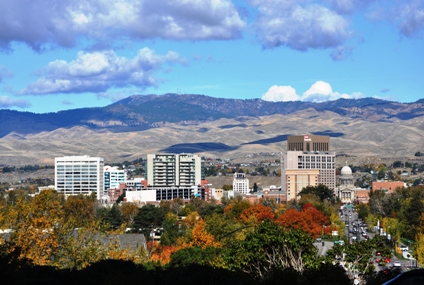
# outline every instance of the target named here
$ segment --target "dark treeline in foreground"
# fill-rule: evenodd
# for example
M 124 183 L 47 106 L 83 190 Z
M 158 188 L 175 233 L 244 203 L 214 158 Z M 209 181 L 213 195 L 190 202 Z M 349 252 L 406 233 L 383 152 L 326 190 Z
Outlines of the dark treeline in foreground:
M 256 278 L 240 270 L 232 271 L 203 265 L 193 264 L 182 267 L 148 267 L 136 264 L 130 261 L 116 260 L 104 260 L 93 264 L 82 270 L 59 269 L 49 266 L 36 266 L 23 262 L 12 262 L 4 256 L 0 260 L 0 277 L 3 284 L 41 284 L 45 285 L 54 284 L 125 284 L 129 285 L 134 284 L 153 285 L 176 284 L 194 285 L 201 284 L 205 285 L 219 284 L 244 285 L 291 284 L 295 285 L 312 284 L 340 285 L 353 284 L 352 280 L 345 274 L 345 270 L 338 265 L 322 264 L 319 268 L 306 270 L 300 273 L 291 268 L 283 269 L 272 269 L 261 279 Z M 380 284 L 400 273 L 393 271 L 388 273 L 375 273 L 368 275 L 366 284 Z

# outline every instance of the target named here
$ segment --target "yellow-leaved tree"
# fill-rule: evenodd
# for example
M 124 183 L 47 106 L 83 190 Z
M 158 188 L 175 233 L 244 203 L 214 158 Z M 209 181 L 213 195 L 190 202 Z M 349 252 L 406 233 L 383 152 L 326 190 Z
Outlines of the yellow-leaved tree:
M 205 228 L 205 224 L 203 219 L 199 219 L 197 223 L 194 227 L 191 233 L 191 240 L 189 244 L 191 246 L 196 246 L 200 247 L 204 249 L 209 246 L 215 247 L 219 247 L 221 246 L 219 242 L 216 242 L 213 236 L 207 232 Z
M 424 264 L 424 234 L 423 232 L 419 232 L 416 237 L 416 242 L 414 248 L 414 256 L 416 259 L 419 266 L 423 266 Z
M 11 238 L 11 242 L 9 243 L 8 252 L 19 252 L 18 259 L 26 259 L 37 265 L 48 265 L 52 264 L 55 255 L 60 245 L 60 239 L 64 230 L 62 220 L 62 202 L 56 191 L 50 190 L 43 191 L 33 199 L 23 197 L 19 197 L 16 203 L 13 207 L 9 207 L 6 215 L 12 231 Z

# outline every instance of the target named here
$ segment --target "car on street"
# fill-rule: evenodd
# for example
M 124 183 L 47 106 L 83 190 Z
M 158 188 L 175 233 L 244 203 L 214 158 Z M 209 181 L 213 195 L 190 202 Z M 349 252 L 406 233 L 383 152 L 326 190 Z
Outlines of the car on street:
M 401 245 L 400 247 L 401 251 L 408 251 L 408 246 L 404 245 Z
M 394 261 L 393 263 L 393 267 L 401 267 L 401 263 L 398 261 Z
M 322 240 L 319 236 L 316 240 L 317 242 L 321 242 Z

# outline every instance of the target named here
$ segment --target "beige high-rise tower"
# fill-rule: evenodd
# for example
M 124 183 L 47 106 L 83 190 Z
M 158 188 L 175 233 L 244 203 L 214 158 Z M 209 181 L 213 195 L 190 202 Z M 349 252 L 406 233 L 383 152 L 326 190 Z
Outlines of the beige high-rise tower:
M 330 140 L 329 136 L 316 136 L 307 134 L 300 136 L 289 136 L 287 142 L 287 153 L 283 154 L 281 164 L 282 168 L 281 175 L 282 179 L 281 184 L 283 192 L 285 190 L 287 194 L 287 200 L 296 199 L 300 191 L 307 186 L 316 186 L 320 184 L 324 184 L 330 189 L 334 190 L 336 186 L 336 167 L 335 152 L 330 152 Z

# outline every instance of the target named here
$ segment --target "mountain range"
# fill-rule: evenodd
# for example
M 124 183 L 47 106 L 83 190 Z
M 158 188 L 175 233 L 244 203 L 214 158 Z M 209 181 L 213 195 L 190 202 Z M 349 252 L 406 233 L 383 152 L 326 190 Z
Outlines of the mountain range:
M 285 150 L 287 135 L 304 134 L 330 135 L 332 150 L 350 157 L 359 157 L 365 159 L 389 157 L 412 157 L 416 151 L 424 152 L 424 98 L 412 103 L 401 103 L 372 98 L 352 99 L 341 99 L 319 103 L 295 101 L 291 102 L 272 102 L 255 99 L 246 100 L 217 98 L 203 95 L 185 94 L 166 94 L 162 95 L 134 95 L 104 107 L 75 109 L 51 113 L 39 114 L 0 109 L 0 164 L 20 165 L 25 164 L 51 164 L 56 156 L 85 154 L 104 157 L 106 161 L 114 162 L 135 159 L 152 152 L 184 152 L 199 153 L 206 156 L 225 157 L 244 160 L 275 155 Z

